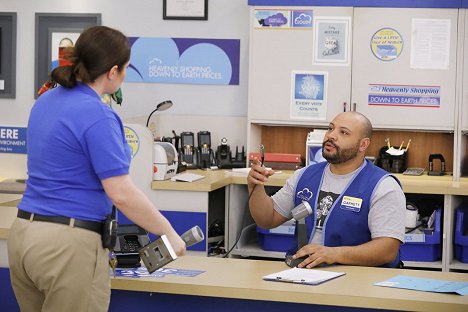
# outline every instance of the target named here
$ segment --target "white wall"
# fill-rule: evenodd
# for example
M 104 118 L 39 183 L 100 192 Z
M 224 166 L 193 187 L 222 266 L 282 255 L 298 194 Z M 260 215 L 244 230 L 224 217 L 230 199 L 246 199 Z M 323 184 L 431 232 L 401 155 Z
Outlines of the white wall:
M 170 99 L 175 103 L 170 110 L 153 114 L 157 135 L 170 136 L 173 129 L 177 132 L 209 130 L 212 134 L 212 145 L 218 145 L 221 137 L 227 137 L 232 146 L 246 144 L 246 136 L 249 18 L 249 8 L 246 0 L 209 0 L 208 21 L 179 21 L 162 19 L 162 0 L 156 0 L 86 0 L 74 1 L 52 0 L 35 1 L 27 0 L 0 0 L 0 12 L 17 12 L 17 52 L 16 99 L 0 99 L 0 125 L 25 127 L 34 98 L 34 69 L 35 13 L 101 13 L 103 25 L 117 28 L 129 36 L 194 38 L 241 39 L 240 65 L 240 85 L 234 86 L 125 83 L 122 87 L 124 101 L 122 107 L 113 106 L 124 121 L 145 123 L 148 115 L 160 101 Z M 0 154 L 0 176 L 25 176 L 25 155 L 7 154 Z

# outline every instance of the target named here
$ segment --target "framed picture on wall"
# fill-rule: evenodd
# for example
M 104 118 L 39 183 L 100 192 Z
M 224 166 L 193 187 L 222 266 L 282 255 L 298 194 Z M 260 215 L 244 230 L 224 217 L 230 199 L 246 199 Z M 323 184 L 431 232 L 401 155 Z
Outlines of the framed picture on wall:
M 208 0 L 163 0 L 163 20 L 208 20 Z
M 2 69 L 1 71 L 2 59 L 2 29 L 0 26 L 0 75 L 2 71 Z
M 48 13 L 36 13 L 36 18 L 35 25 L 36 29 L 35 38 L 35 74 L 34 97 L 37 98 L 37 93 L 43 84 L 49 80 L 52 69 L 58 65 L 60 49 L 74 44 L 80 33 L 85 29 L 94 26 L 101 25 L 101 14 Z
M 349 66 L 350 62 L 349 58 L 351 46 L 351 35 L 350 31 L 351 19 L 350 17 L 314 17 L 314 34 L 315 38 L 314 42 L 313 65 L 338 65 Z
M 0 12 L 0 98 L 16 98 L 16 22 L 17 16 L 15 12 Z
M 49 55 L 48 59 L 49 65 L 48 67 L 51 71 L 60 65 L 63 54 L 64 49 L 68 47 L 74 47 L 75 44 L 81 32 L 81 29 L 56 29 L 52 28 L 49 29 L 48 42 L 48 55 Z

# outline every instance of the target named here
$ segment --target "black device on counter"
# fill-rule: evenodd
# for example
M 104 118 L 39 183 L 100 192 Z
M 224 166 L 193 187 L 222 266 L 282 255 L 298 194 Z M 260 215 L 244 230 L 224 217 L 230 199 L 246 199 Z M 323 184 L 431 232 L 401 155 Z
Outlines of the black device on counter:
M 215 155 L 217 166 L 222 169 L 241 168 L 246 167 L 246 160 L 244 151 L 244 147 L 242 148 L 242 152 L 238 152 L 238 148 L 236 145 L 236 153 L 235 158 L 232 157 L 232 153 L 230 147 L 227 143 L 227 139 L 222 137 L 221 141 L 221 145 L 218 146 L 216 152 L 216 157 Z
M 445 175 L 445 160 L 442 154 L 430 154 L 429 157 L 429 168 L 428 175 L 438 176 Z M 434 160 L 440 160 L 440 171 L 438 171 L 434 170 Z
M 213 151 L 211 148 L 211 133 L 208 131 L 199 131 L 197 134 L 198 145 L 197 154 L 197 162 L 199 167 L 202 168 L 208 168 L 212 166 L 214 161 L 213 156 Z
M 117 231 L 117 238 L 116 243 L 114 247 L 114 253 L 116 257 L 117 261 L 117 267 L 129 268 L 130 267 L 140 267 L 140 256 L 138 252 L 141 247 L 146 245 L 150 242 L 147 231 L 135 224 L 120 224 Z
M 194 140 L 194 133 L 192 132 L 182 132 L 180 135 L 180 139 L 181 145 L 179 153 L 180 155 L 179 160 L 180 158 L 180 162 L 185 162 L 186 164 L 187 169 L 197 168 L 196 161 L 196 151 L 194 145 L 195 145 Z

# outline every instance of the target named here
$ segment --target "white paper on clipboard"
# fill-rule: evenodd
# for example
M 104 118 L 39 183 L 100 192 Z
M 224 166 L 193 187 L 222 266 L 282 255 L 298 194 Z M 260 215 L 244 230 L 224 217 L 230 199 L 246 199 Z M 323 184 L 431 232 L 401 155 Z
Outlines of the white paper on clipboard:
M 319 270 L 299 268 L 292 268 L 290 269 L 264 276 L 263 279 L 268 281 L 272 281 L 292 283 L 312 285 L 317 285 L 346 274 L 343 272 L 335 272 Z

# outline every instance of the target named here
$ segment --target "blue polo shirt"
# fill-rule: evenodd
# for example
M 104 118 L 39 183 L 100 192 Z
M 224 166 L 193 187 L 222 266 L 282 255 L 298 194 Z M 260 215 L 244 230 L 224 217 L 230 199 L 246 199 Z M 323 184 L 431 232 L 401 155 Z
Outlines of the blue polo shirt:
M 98 94 L 85 84 L 79 83 L 76 87 L 69 89 L 60 86 L 48 91 L 40 96 L 31 110 L 27 131 L 28 176 L 25 193 L 18 207 L 23 210 L 38 214 L 64 216 L 85 220 L 102 221 L 111 211 L 112 203 L 104 191 L 101 180 L 106 178 L 128 174 L 131 156 L 131 150 L 126 142 L 122 123 L 118 115 L 102 102 Z

